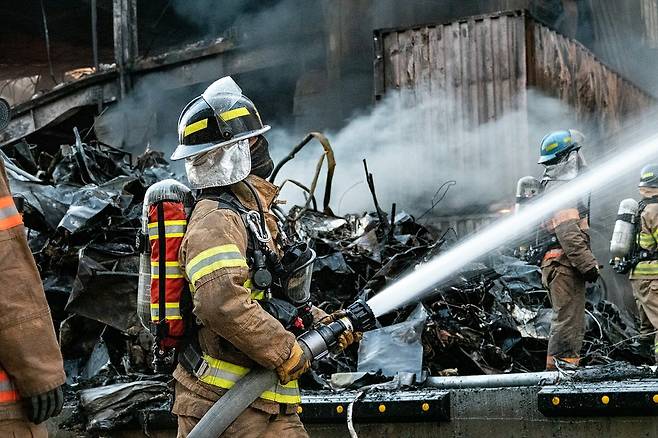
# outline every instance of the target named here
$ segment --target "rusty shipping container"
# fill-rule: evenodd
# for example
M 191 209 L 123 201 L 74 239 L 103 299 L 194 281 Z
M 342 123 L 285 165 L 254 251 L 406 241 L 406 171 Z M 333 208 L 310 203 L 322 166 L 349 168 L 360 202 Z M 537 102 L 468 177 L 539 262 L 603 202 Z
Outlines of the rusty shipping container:
M 428 156 L 408 158 L 412 160 L 430 160 L 437 163 L 449 162 L 453 174 L 446 176 L 457 180 L 458 184 L 485 178 L 489 185 L 483 192 L 483 201 L 491 203 L 511 198 L 518 177 L 538 173 L 536 162 L 539 141 L 547 130 L 571 127 L 577 127 L 586 131 L 592 145 L 598 137 L 615 134 L 624 119 L 653 104 L 653 98 L 601 62 L 581 44 L 560 34 L 537 21 L 523 10 L 467 18 L 451 23 L 375 31 L 375 99 L 380 102 L 388 95 L 402 96 L 402 108 L 423 107 L 417 128 L 408 133 L 432 145 Z M 567 127 L 561 118 L 566 113 L 560 102 L 568 104 L 571 109 Z M 537 102 L 551 109 L 552 114 L 538 106 Z M 597 154 L 588 148 L 590 156 Z

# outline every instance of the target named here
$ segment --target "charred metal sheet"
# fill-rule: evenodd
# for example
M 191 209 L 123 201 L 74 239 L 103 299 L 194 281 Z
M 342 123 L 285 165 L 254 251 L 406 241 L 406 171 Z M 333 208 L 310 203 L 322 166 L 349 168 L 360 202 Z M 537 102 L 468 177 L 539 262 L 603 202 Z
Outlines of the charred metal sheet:
M 52 99 L 45 99 L 34 105 L 22 105 L 13 110 L 13 117 L 6 130 L 0 132 L 0 145 L 13 143 L 36 131 L 68 117 L 83 107 L 96 104 L 102 95 L 105 103 L 110 102 L 116 99 L 116 88 L 114 82 L 108 82 L 103 84 L 97 84 L 81 88 L 76 87 L 68 93 L 58 94 L 59 96 Z
M 587 383 L 563 385 L 554 387 L 546 387 L 539 392 L 537 398 L 538 408 L 543 415 L 551 417 L 612 416 L 658 416 L 658 380 L 645 380 L 643 381 L 631 381 L 608 383 Z
M 386 422 L 437 422 L 450 420 L 450 393 L 446 391 L 434 391 L 393 391 L 369 393 L 357 401 L 359 393 L 352 391 L 337 393 L 318 392 L 310 393 L 303 393 L 300 417 L 304 423 L 342 423 L 346 421 L 349 406 L 353 401 L 353 421 L 357 423 Z

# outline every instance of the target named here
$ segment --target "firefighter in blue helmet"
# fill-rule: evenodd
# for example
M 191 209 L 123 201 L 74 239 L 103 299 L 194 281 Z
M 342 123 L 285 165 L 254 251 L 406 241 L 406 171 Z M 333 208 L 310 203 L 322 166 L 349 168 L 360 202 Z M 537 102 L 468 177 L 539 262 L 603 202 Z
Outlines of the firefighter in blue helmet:
M 572 205 L 568 205 L 553 213 L 543 226 L 549 237 L 541 264 L 543 284 L 549 289 L 553 312 L 547 355 L 546 369 L 556 369 L 556 358 L 577 366 L 585 330 L 585 282 L 595 282 L 599 276 L 598 263 L 591 250 L 589 234 L 589 195 Z M 578 131 L 572 129 L 553 132 L 545 136 L 541 142 L 539 163 L 546 167 L 541 182 L 545 191 L 559 190 L 562 185 L 580 175 L 587 165 L 580 151 L 585 136 Z

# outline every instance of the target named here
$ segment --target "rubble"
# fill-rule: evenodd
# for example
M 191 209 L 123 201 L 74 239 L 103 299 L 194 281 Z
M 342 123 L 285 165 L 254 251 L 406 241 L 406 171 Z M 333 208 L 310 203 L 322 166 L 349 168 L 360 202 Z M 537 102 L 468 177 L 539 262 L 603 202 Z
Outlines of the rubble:
M 57 151 L 48 151 L 37 146 L 20 143 L 6 151 L 15 165 L 43 182 L 9 171 L 13 193 L 28 229 L 28 241 L 37 263 L 59 337 L 67 374 L 66 399 L 81 408 L 67 423 L 67 428 L 91 431 L 109 430 L 138 420 L 139 408 L 158 408 L 171 403 L 171 393 L 166 382 L 171 376 L 162 376 L 162 382 L 140 382 L 152 373 L 152 338 L 137 320 L 136 304 L 139 255 L 136 246 L 136 233 L 140 227 L 141 203 L 147 187 L 158 180 L 173 176 L 161 152 L 148 151 L 133 164 L 131 155 L 98 141 L 83 144 L 76 131 L 77 141 L 74 145 L 64 145 Z
M 423 334 L 423 367 L 431 375 L 459 374 L 464 375 L 542 371 L 545 367 L 545 358 L 552 311 L 548 294 L 542 285 L 539 268 L 507 255 L 514 252 L 502 250 L 479 263 L 470 264 L 450 283 L 430 293 L 423 301 L 429 314 Z M 312 238 L 318 254 L 312 288 L 312 299 L 328 313 L 337 310 L 359 298 L 360 294 L 370 297 L 404 273 L 450 247 L 455 241 L 446 241 L 444 231 L 420 225 L 412 216 L 400 211 L 392 223 L 382 223 L 379 214 L 347 215 L 341 219 L 313 211 L 307 211 L 297 219 L 297 231 Z M 602 298 L 602 291 L 596 285 L 588 290 L 587 311 L 587 330 L 584 345 L 583 365 L 607 364 L 619 360 L 639 365 L 651 362 L 651 354 L 641 348 L 633 318 Z M 305 383 L 312 387 L 328 387 L 332 372 L 346 373 L 357 369 L 357 347 L 353 347 L 338 356 L 322 360 Z M 384 327 L 401 322 L 408 317 L 415 306 L 408 307 L 379 319 Z M 295 217 L 294 208 L 290 216 Z
M 152 183 L 173 176 L 162 154 L 151 150 L 134 160 L 129 154 L 99 142 L 83 143 L 78 135 L 77 142 L 54 151 L 21 142 L 6 151 L 13 164 L 33 178 L 10 171 L 12 188 L 27 225 L 29 243 L 38 265 L 59 335 L 67 370 L 67 401 L 80 407 L 64 426 L 96 433 L 130 425 L 144 425 L 171 406 L 170 376 L 156 376 L 152 368 L 152 336 L 139 324 L 136 312 L 138 257 L 135 238 L 140 225 L 141 204 L 146 188 Z M 418 382 L 422 376 L 462 375 L 543 371 L 551 313 L 547 291 L 542 287 L 539 269 L 509 256 L 514 251 L 502 249 L 481 262 L 468 265 L 451 282 L 432 292 L 423 300 L 425 325 L 407 321 L 416 305 L 410 306 L 379 318 L 382 326 L 390 327 L 383 331 L 411 349 L 422 344 L 422 372 L 411 366 Z M 410 270 L 449 248 L 456 240 L 447 240 L 448 231 L 422 225 L 404 210 L 387 214 L 378 205 L 375 213 L 332 215 L 325 197 L 325 214 L 310 206 L 294 207 L 287 214 L 290 226 L 311 241 L 317 253 L 312 286 L 312 301 L 329 313 L 341 309 L 361 297 L 369 298 Z M 588 293 L 584 365 L 597 365 L 623 361 L 633 364 L 649 363 L 651 355 L 641 347 L 633 318 L 602 298 L 602 291 L 594 286 Z M 301 382 L 304 389 L 331 388 L 332 374 L 356 372 L 358 347 L 354 345 L 342 353 L 322 359 Z M 342 386 L 389 382 L 394 370 L 377 373 L 372 362 L 362 370 L 376 373 L 335 376 Z M 393 377 L 397 386 L 415 381 L 410 373 Z M 369 175 L 368 184 L 375 199 L 373 178 Z M 398 333 L 394 327 L 408 327 Z

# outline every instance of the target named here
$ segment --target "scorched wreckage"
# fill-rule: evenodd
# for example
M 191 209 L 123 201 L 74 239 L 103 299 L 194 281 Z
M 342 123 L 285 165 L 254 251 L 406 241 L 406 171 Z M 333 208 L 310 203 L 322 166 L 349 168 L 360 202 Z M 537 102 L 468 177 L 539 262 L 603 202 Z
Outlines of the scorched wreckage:
M 530 214 L 535 204 L 597 172 L 583 157 L 602 162 L 624 142 L 637 142 L 641 134 L 622 136 L 621 127 L 641 125 L 655 102 L 649 85 L 633 83 L 591 53 L 606 39 L 583 31 L 589 16 L 594 24 L 615 7 L 571 2 L 492 2 L 492 10 L 474 4 L 426 9 L 419 1 L 400 17 L 372 1 L 324 3 L 308 19 L 324 24 L 313 32 L 290 17 L 309 8 L 291 0 L 243 5 L 232 31 L 198 38 L 180 50 L 159 50 L 171 44 L 157 40 L 157 26 L 182 14 L 182 2 L 165 3 L 157 15 L 145 5 L 143 18 L 153 31 L 147 50 L 137 32 L 140 8 L 134 0 L 91 1 L 94 68 L 67 73 L 65 82 L 26 100 L 26 83 L 7 76 L 0 110 L 2 157 L 11 194 L 0 186 L 0 248 L 7 244 L 6 292 L 0 324 L 0 433 L 62 436 L 272 436 L 399 435 L 594 436 L 604 430 L 614 435 L 655 436 L 658 395 L 654 314 L 656 224 L 653 205 L 658 167 L 650 165 L 641 171 L 641 203 L 626 199 L 614 216 L 621 193 L 580 192 L 573 204 L 547 206 L 532 231 L 519 226 L 496 249 L 459 258 L 488 228 Z M 389 157 L 396 170 L 342 142 L 363 130 L 388 154 L 391 132 L 406 154 Z M 280 33 L 243 31 L 269 14 L 322 49 L 304 51 Z M 52 57 L 46 4 L 38 9 L 45 36 L 48 69 L 34 77 L 56 82 L 68 59 Z M 345 105 L 364 112 L 361 89 L 346 90 L 349 80 L 375 91 L 374 108 L 345 122 Z M 375 54 L 357 56 L 361 19 Z M 13 271 L 19 272 L 35 296 L 14 294 Z M 648 28 L 656 25 L 646 16 L 655 11 L 647 0 L 637 12 Z M 433 188 L 413 194 L 414 179 L 426 179 Z M 612 269 L 601 269 L 611 236 Z M 112 23 L 113 47 L 98 38 Z M 632 274 L 634 296 L 627 281 L 613 271 Z M 422 161 L 429 162 L 438 175 L 425 175 Z M 283 199 L 293 189 L 302 194 L 288 204 Z M 349 201 L 352 191 L 361 192 L 362 204 Z M 450 257 L 450 275 L 437 275 Z M 38 365 L 31 355 L 42 354 L 48 366 Z M 492 144 L 508 159 L 493 159 Z M 280 75 L 280 83 L 262 81 L 266 76 Z M 310 126 L 328 129 L 301 136 Z M 373 17 L 357 18 L 355 13 L 368 10 Z M 513 6 L 529 10 L 496 12 Z

